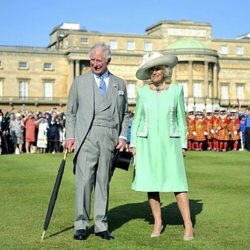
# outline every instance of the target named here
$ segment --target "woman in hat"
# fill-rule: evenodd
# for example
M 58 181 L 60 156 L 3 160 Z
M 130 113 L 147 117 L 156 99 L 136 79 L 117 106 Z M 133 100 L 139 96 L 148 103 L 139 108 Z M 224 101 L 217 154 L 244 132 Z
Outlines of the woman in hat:
M 148 56 L 144 57 L 144 61 L 136 72 L 136 77 L 140 80 L 150 80 L 148 85 L 142 87 L 138 87 L 138 91 L 135 115 L 132 127 L 131 142 L 130 146 L 132 154 L 136 155 L 135 164 L 135 173 L 132 185 L 133 190 L 147 192 L 150 205 L 154 219 L 154 225 L 151 237 L 159 237 L 163 229 L 163 225 L 161 216 L 160 197 L 160 192 L 174 192 L 184 223 L 184 229 L 183 240 L 192 240 L 194 237 L 193 227 L 190 214 L 189 201 L 187 192 L 188 188 L 183 156 L 184 151 L 187 147 L 187 130 L 184 103 L 183 90 L 182 85 L 171 83 L 172 69 L 177 63 L 177 57 L 173 55 L 164 55 L 155 53 Z

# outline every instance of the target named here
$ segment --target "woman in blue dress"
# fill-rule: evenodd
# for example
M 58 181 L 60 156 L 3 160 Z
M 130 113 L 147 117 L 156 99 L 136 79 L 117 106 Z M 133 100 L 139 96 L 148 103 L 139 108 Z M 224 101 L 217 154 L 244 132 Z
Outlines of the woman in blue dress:
M 160 198 L 160 192 L 174 192 L 183 220 L 185 226 L 183 237 L 184 240 L 192 240 L 194 236 L 193 227 L 190 214 L 189 201 L 187 193 L 188 188 L 183 156 L 184 151 L 187 147 L 187 129 L 182 85 L 171 83 L 172 69 L 177 64 L 177 57 L 172 55 L 164 55 L 156 53 L 144 57 L 144 61 L 137 71 L 136 76 L 139 80 L 150 80 L 149 84 L 142 87 L 138 87 L 138 91 L 136 109 L 132 127 L 130 150 L 135 157 L 135 173 L 132 185 L 133 190 L 138 191 L 147 192 L 150 205 L 154 219 L 154 226 L 151 237 L 159 237 L 163 228 L 161 215 Z

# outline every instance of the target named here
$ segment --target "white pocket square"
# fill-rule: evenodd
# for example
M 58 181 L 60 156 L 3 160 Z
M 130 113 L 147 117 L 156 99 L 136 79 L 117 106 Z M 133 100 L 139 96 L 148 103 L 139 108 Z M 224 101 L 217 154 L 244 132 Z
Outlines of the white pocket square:
M 118 90 L 118 95 L 124 95 L 124 91 L 120 90 Z

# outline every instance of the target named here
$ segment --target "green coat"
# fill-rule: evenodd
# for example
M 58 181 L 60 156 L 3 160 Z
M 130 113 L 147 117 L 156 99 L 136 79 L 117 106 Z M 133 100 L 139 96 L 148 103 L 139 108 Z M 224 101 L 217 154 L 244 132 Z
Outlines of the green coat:
M 168 89 L 160 92 L 152 91 L 148 85 L 143 87 L 138 87 L 138 98 L 136 106 L 135 116 L 133 121 L 131 135 L 131 147 L 136 147 L 135 168 L 135 172 L 132 185 L 132 189 L 136 191 L 155 192 L 181 192 L 188 191 L 187 180 L 182 152 L 182 148 L 187 148 L 187 129 L 182 85 L 172 83 Z

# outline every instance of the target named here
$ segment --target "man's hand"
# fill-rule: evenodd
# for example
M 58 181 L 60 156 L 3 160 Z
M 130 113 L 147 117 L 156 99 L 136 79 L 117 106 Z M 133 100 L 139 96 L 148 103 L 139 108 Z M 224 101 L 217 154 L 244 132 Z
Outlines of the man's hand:
M 126 143 L 125 139 L 121 138 L 119 138 L 119 141 L 116 147 L 116 149 L 120 151 L 120 152 L 125 150 L 126 148 Z
M 65 142 L 65 148 L 69 151 L 67 152 L 72 152 L 74 149 L 75 143 L 75 139 L 67 139 Z

